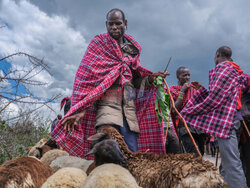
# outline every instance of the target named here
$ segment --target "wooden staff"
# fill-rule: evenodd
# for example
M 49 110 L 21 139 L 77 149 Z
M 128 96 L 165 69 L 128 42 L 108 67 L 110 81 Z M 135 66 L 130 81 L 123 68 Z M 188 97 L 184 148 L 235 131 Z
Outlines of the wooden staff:
M 248 128 L 244 120 L 242 121 L 245 128 L 247 132 L 249 137 L 250 137 L 250 133 Z
M 167 93 L 169 94 L 171 103 L 172 103 L 172 106 L 175 111 L 180 118 L 183 122 L 186 129 L 192 141 L 199 156 L 202 158 L 202 156 L 198 148 L 197 144 L 196 144 L 194 139 L 191 133 L 190 132 L 185 120 L 184 119 L 178 111 L 175 106 L 175 104 L 172 96 L 170 92 L 169 88 L 165 79 L 163 79 L 164 83 L 165 84 L 167 89 Z
M 164 71 L 165 72 L 166 72 L 170 62 L 172 58 L 172 55 L 169 59 L 168 63 Z
M 216 147 L 216 162 L 215 166 L 217 167 L 218 163 L 219 149 L 219 146 L 217 149 Z

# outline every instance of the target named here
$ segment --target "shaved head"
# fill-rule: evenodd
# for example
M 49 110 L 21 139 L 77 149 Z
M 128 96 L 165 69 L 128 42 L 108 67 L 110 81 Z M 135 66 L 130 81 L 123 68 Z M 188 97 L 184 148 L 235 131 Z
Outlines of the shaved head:
M 219 53 L 221 57 L 226 57 L 224 58 L 230 59 L 232 55 L 232 51 L 230 47 L 227 46 L 224 46 L 220 47 L 217 51 L 217 53 Z
M 123 11 L 117 8 L 113 8 L 115 9 L 112 9 L 107 13 L 106 18 L 108 21 L 110 14 L 112 14 L 117 12 L 121 13 L 123 21 L 125 20 L 125 15 Z
M 182 66 L 183 67 L 179 67 L 176 71 L 176 74 L 177 78 L 178 78 L 180 74 L 181 74 L 184 69 L 190 70 L 186 67 Z
M 232 51 L 230 47 L 226 46 L 221 46 L 221 47 L 217 49 L 214 60 L 215 61 L 215 65 L 217 65 L 219 63 L 227 60 L 232 61 L 231 57 L 232 55 Z

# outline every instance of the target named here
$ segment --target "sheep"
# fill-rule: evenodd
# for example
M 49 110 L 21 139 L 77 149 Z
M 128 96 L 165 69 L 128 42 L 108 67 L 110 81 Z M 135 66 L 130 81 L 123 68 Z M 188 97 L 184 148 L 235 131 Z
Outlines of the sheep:
M 40 160 L 43 163 L 47 165 L 50 165 L 52 161 L 56 159 L 57 157 L 62 156 L 69 156 L 69 154 L 65 151 L 58 149 L 53 149 L 55 150 L 51 150 L 45 153 Z
M 92 146 L 91 144 L 92 149 L 83 157 L 85 157 L 91 154 L 94 154 L 94 161 L 88 168 L 86 172 L 88 176 L 92 170 L 96 167 L 103 164 L 107 163 L 111 163 L 118 164 L 126 168 L 127 167 L 127 163 L 126 160 L 121 152 L 121 151 L 117 142 L 111 139 L 107 139 L 109 140 L 96 141 L 92 142 Z
M 81 188 L 108 188 L 106 187 L 113 188 L 117 187 L 122 188 L 137 188 L 139 187 L 135 179 L 130 173 L 128 170 L 116 164 L 108 163 L 110 164 L 104 164 L 99 166 L 94 169 L 86 179 L 84 184 Z
M 60 169 L 62 168 L 69 167 L 73 167 L 78 168 L 86 172 L 86 171 L 89 166 L 93 161 L 94 160 L 86 160 L 78 157 L 72 156 L 60 156 L 62 157 L 57 157 L 56 159 L 52 161 L 50 165 L 53 169 L 55 172 Z
M 33 156 L 39 159 L 45 154 L 43 153 L 45 153 L 53 149 L 58 149 L 59 147 L 55 140 L 51 139 L 47 140 L 48 139 L 41 139 L 35 146 L 31 147 L 28 148 L 28 156 Z
M 0 167 L 0 187 L 3 188 L 11 187 L 14 188 L 28 188 L 39 187 L 45 182 L 48 177 L 52 175 L 53 171 L 51 167 L 42 163 L 37 159 L 34 157 L 22 157 L 20 158 L 16 158 L 6 162 L 2 165 Z
M 114 139 L 118 143 L 123 154 L 127 160 L 128 169 L 135 178 L 140 186 L 147 188 L 159 187 L 183 187 L 191 181 L 192 185 L 186 187 L 225 187 L 227 186 L 223 179 L 221 175 L 218 174 L 217 169 L 211 162 L 203 160 L 202 158 L 198 157 L 194 154 L 186 154 L 188 153 L 180 154 L 167 154 L 143 153 L 139 152 L 135 153 L 131 152 L 128 148 L 122 137 L 117 130 L 110 126 L 99 127 L 96 134 L 88 138 L 88 140 L 95 140 Z M 202 185 L 200 179 L 204 179 Z
M 88 176 L 92 169 L 100 165 L 107 163 L 111 163 L 118 164 L 126 168 L 127 167 L 127 163 L 125 158 L 121 152 L 121 151 L 117 142 L 111 139 L 106 139 L 108 140 L 103 140 L 100 142 L 96 143 L 93 147 L 84 157 L 85 157 L 91 154 L 94 154 L 94 163 L 89 167 L 87 171 L 87 174 Z
M 67 167 L 59 170 L 47 179 L 47 181 L 43 184 L 41 188 L 80 188 L 84 183 L 87 176 L 85 172 L 78 168 Z
M 35 146 L 29 147 L 28 148 L 28 156 L 34 156 L 38 158 L 40 158 L 40 154 L 41 155 L 39 150 L 36 148 L 39 148 L 46 144 L 48 141 L 48 140 L 44 138 L 43 137 L 40 141 L 35 144 Z

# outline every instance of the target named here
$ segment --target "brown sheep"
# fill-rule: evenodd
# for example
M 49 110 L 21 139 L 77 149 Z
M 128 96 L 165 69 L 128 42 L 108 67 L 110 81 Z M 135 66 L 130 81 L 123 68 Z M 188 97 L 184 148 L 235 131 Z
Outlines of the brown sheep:
M 33 146 L 29 147 L 28 148 L 28 156 L 33 156 L 37 158 L 38 158 L 42 157 L 40 155 L 40 151 L 36 148 L 39 148 L 46 144 L 48 141 L 47 139 L 43 138 Z
M 134 153 L 129 150 L 121 135 L 119 134 L 117 130 L 110 126 L 105 126 L 98 129 L 96 134 L 90 137 L 89 136 L 89 140 L 97 141 L 95 140 L 114 139 L 118 143 L 123 154 L 127 160 L 128 169 L 135 178 L 138 184 L 142 187 L 146 188 L 150 188 L 183 187 L 208 187 L 212 188 L 227 187 L 227 186 L 223 179 L 217 171 L 217 169 L 211 162 L 203 160 L 202 158 L 198 157 L 194 154 L 168 154 L 142 153 L 140 152 Z M 200 180 L 203 176 L 205 179 L 201 184 Z
M 0 166 L 0 187 L 2 188 L 6 188 L 10 187 L 15 188 L 28 188 L 41 187 L 42 184 L 46 181 L 49 176 L 51 176 L 53 171 L 51 167 L 42 163 L 37 159 L 33 157 L 22 157 L 20 158 L 16 158 L 6 162 L 4 164 Z
M 47 140 L 48 139 L 41 139 L 35 146 L 31 147 L 28 148 L 28 156 L 33 156 L 39 159 L 47 152 L 54 149 L 59 149 L 59 147 L 55 140 L 51 139 Z

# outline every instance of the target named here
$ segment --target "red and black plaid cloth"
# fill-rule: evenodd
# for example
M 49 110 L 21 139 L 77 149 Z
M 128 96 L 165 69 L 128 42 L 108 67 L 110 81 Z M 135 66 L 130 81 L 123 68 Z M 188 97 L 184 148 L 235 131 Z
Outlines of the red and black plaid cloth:
M 182 106 L 180 110 L 181 111 L 187 103 L 192 96 L 193 96 L 196 91 L 196 90 L 192 85 L 192 83 L 191 83 L 189 88 L 184 94 L 182 102 Z M 179 86 L 180 85 L 176 86 L 170 86 L 169 88 L 172 96 L 174 100 L 175 101 L 176 101 L 181 90 L 183 86 Z M 171 113 L 172 120 L 174 124 L 173 128 L 172 128 L 177 135 L 175 128 L 177 128 L 178 124 L 179 124 L 179 120 L 180 120 L 178 115 L 176 114 Z
M 191 88 L 190 86 L 186 92 L 185 92 L 183 97 L 181 111 L 185 105 L 186 105 L 189 100 L 194 94 L 196 91 L 196 89 L 191 85 L 193 84 L 190 84 Z M 172 96 L 174 100 L 175 101 L 176 101 L 180 92 L 182 88 L 182 86 L 170 86 L 169 89 L 170 87 L 170 91 Z
M 195 93 L 181 112 L 183 117 L 187 123 L 195 128 L 207 133 L 223 138 L 229 138 L 232 128 L 238 100 L 240 91 L 246 83 L 246 78 L 238 73 L 238 72 L 233 66 L 233 65 L 227 62 L 220 62 L 214 69 L 210 70 L 209 75 L 209 92 L 203 86 Z
M 143 77 L 153 73 L 142 67 L 139 62 L 139 54 L 134 57 L 123 57 L 118 43 L 107 33 L 105 34 L 97 35 L 90 43 L 87 49 L 76 74 L 73 90 L 71 108 L 64 118 L 68 117 L 74 113 L 87 109 L 87 111 L 82 121 L 76 127 L 76 131 L 72 132 L 64 131 L 60 121 L 51 135 L 57 142 L 61 146 L 72 155 L 82 157 L 89 151 L 90 143 L 87 139 L 90 136 L 94 134 L 95 111 L 94 102 L 99 99 L 116 80 L 120 77 L 120 86 L 118 89 L 118 93 L 122 90 L 124 83 L 128 82 L 132 80 L 132 74 L 131 69 L 135 70 L 138 75 Z M 137 98 L 135 102 L 136 106 L 137 117 L 140 129 L 140 136 L 138 140 L 138 150 L 142 152 L 147 151 L 158 153 L 165 153 L 164 138 L 164 134 L 162 125 L 159 125 L 155 111 L 155 104 L 154 99 L 156 88 L 150 88 L 144 91 L 143 97 Z M 125 34 L 124 37 L 132 43 L 140 52 L 142 47 L 135 41 L 133 37 Z

